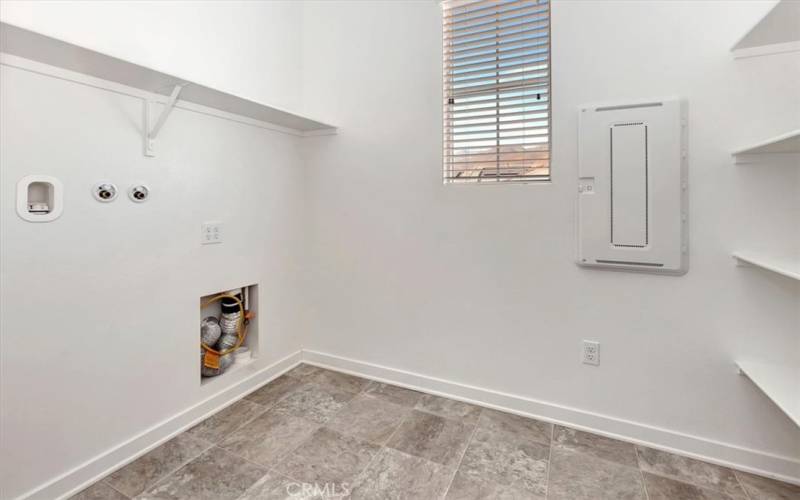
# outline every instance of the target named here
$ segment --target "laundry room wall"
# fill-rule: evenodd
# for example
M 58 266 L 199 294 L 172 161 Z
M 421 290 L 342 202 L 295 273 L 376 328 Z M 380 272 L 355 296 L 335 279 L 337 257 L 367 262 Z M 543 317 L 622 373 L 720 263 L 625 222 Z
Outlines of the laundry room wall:
M 775 2 L 571 1 L 552 2 L 552 182 L 548 184 L 442 185 L 442 14 L 438 2 L 305 2 L 304 99 L 308 108 L 340 125 L 340 136 L 315 139 L 308 152 L 310 248 L 313 280 L 304 317 L 317 361 L 501 404 L 512 409 L 727 462 L 800 478 L 800 430 L 745 377 L 738 375 L 734 361 L 745 356 L 800 367 L 800 288 L 795 280 L 735 265 L 732 251 L 800 252 L 800 171 L 796 165 L 734 165 L 731 151 L 796 128 L 800 114 L 800 54 L 796 52 L 734 61 L 729 49 Z M 680 277 L 605 271 L 576 267 L 577 116 L 581 104 L 671 97 L 686 99 L 689 112 L 689 273 Z M 601 342 L 599 367 L 581 364 L 582 339 Z
M 21 497 L 52 499 L 100 475 L 239 396 L 299 360 L 303 339 L 296 328 L 303 261 L 304 179 L 300 137 L 179 107 L 173 111 L 156 140 L 154 159 L 142 155 L 143 98 L 3 64 L 0 68 L 0 243 L 3 311 L 0 315 L 0 499 Z M 200 297 L 252 283 L 258 285 L 256 362 L 201 385 L 199 351 Z M 30 223 L 16 215 L 16 183 L 29 174 L 45 174 L 60 180 L 64 187 L 64 213 L 53 222 Z M 209 220 L 223 223 L 223 243 L 201 246 L 201 224 Z M 106 204 L 94 200 L 91 189 L 99 181 L 113 182 L 121 192 L 116 200 Z M 151 198 L 142 204 L 128 200 L 127 189 L 141 182 L 151 189 Z M 228 43 L 225 50 L 234 54 L 237 44 Z

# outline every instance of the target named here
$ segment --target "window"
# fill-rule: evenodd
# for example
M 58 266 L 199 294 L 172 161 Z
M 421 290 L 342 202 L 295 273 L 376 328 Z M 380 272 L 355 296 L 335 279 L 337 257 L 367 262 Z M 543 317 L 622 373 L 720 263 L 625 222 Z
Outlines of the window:
M 450 0 L 443 3 L 444 182 L 519 182 L 548 181 L 550 177 L 550 29 L 549 0 Z

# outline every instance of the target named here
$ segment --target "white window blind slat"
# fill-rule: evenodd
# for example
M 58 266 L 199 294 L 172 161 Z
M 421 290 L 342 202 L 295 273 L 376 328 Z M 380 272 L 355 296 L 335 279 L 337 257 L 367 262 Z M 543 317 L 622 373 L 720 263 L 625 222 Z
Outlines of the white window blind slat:
M 540 120 L 535 126 L 524 124 L 521 126 L 506 126 L 500 128 L 500 137 L 507 136 L 509 132 L 518 132 L 526 135 L 529 131 L 538 135 L 542 135 L 542 130 L 546 134 L 549 125 L 546 120 Z M 496 135 L 497 131 L 497 126 L 490 129 L 487 127 L 480 127 L 485 130 L 473 130 L 477 127 L 471 126 L 460 126 L 454 128 L 453 133 L 464 140 L 468 140 L 472 137 L 483 137 Z
M 523 15 L 509 19 L 497 20 L 490 20 L 475 24 L 459 27 L 452 27 L 449 32 L 444 34 L 444 39 L 474 34 L 479 32 L 483 32 L 498 28 L 510 28 L 520 23 L 539 21 L 548 17 L 550 11 L 543 10 L 527 15 Z
M 485 99 L 474 100 L 462 105 L 458 105 L 450 102 L 452 98 L 446 98 L 444 104 L 451 108 L 450 112 L 454 117 L 460 115 L 463 117 L 470 116 L 481 116 L 489 112 L 493 113 L 500 108 L 507 110 L 511 108 L 523 108 L 528 111 L 536 110 L 540 111 L 547 107 L 547 89 L 540 89 L 525 95 L 523 99 L 517 96 L 486 99 L 493 96 L 487 95 L 477 96 Z M 475 99 L 476 97 L 465 97 L 462 99 Z M 515 111 L 523 111 L 523 109 L 518 109 Z
M 451 96 L 465 95 L 479 93 L 485 94 L 484 90 L 499 89 L 506 91 L 513 88 L 524 88 L 528 89 L 545 87 L 549 82 L 549 75 L 540 73 L 535 74 L 523 72 L 508 74 L 496 72 L 494 77 L 476 78 L 464 80 L 458 80 L 454 82 L 453 92 Z M 493 81 L 502 80 L 502 83 L 485 83 Z
M 468 64 L 450 65 L 445 65 L 443 72 L 446 74 L 450 72 L 460 72 L 465 70 L 486 69 L 490 69 L 498 66 L 502 68 L 513 64 L 517 64 L 537 62 L 547 62 L 549 56 L 547 52 L 511 59 L 505 59 L 498 62 L 496 59 L 485 59 L 481 61 Z
M 539 60 L 531 59 L 521 63 L 509 64 L 505 63 L 496 68 L 494 63 L 490 68 L 484 63 L 482 68 L 466 70 L 464 69 L 459 69 L 458 76 L 465 79 L 470 78 L 476 75 L 484 75 L 487 73 L 487 69 L 491 70 L 498 69 L 499 72 L 504 73 L 510 73 L 519 72 L 516 70 L 524 70 L 538 62 L 546 64 L 546 59 L 543 58 Z M 453 73 L 452 69 L 444 71 L 443 76 L 447 77 Z
M 528 117 L 526 119 L 536 119 L 547 118 L 546 114 L 542 117 L 542 110 L 520 110 L 518 106 L 501 108 L 499 119 L 496 117 L 497 113 L 493 110 L 483 111 L 479 114 L 465 114 L 455 115 L 452 119 L 458 120 L 458 124 L 454 123 L 451 125 L 445 125 L 446 130 L 447 129 L 457 125 L 459 126 L 465 124 L 464 120 L 474 120 L 479 118 L 483 120 L 481 123 L 485 123 L 488 116 L 495 117 L 495 121 L 503 122 L 506 119 L 518 118 L 522 116 Z M 537 116 L 527 116 L 535 114 Z
M 513 51 L 507 47 L 503 48 L 507 51 L 502 54 L 491 53 L 477 54 L 470 57 L 444 57 L 446 63 L 445 68 L 455 73 L 469 67 L 474 67 L 479 65 L 484 66 L 494 62 L 493 66 L 501 66 L 511 64 L 516 64 L 524 60 L 528 60 L 536 57 L 546 59 L 548 56 L 549 48 L 547 44 L 542 43 L 537 47 L 517 47 L 520 49 L 527 49 Z
M 520 182 L 549 181 L 550 175 L 551 97 L 549 0 L 451 0 L 443 2 L 443 90 L 444 104 L 443 176 L 445 182 Z
M 547 35 L 547 31 L 548 27 L 546 22 L 532 24 L 530 28 L 522 30 L 515 30 L 509 33 L 501 34 L 497 30 L 493 30 L 489 34 L 476 38 L 462 40 L 453 38 L 447 40 L 447 45 L 453 48 L 452 53 L 462 53 L 467 50 L 472 49 L 481 48 L 494 45 L 499 42 L 506 43 L 520 40 L 531 39 Z
M 482 0 L 473 2 L 450 2 L 450 11 L 444 15 L 445 21 L 450 21 L 461 18 L 472 17 L 487 13 L 487 11 L 493 11 L 497 8 L 498 0 Z M 503 9 L 519 7 L 520 2 L 516 1 L 505 2 Z
M 451 16 L 445 16 L 444 21 L 444 26 L 450 30 L 461 31 L 477 26 L 484 26 L 489 23 L 503 21 L 508 22 L 512 22 L 534 14 L 541 14 L 547 11 L 546 3 L 537 3 L 536 0 L 527 0 L 518 2 L 505 2 L 499 1 L 494 3 L 494 8 L 490 8 L 482 12 L 466 13 L 462 16 L 455 15 Z M 461 7 L 461 9 L 465 9 L 469 7 Z
M 512 71 L 507 71 L 501 68 L 496 69 L 490 76 L 485 74 L 478 76 L 471 76 L 455 80 L 455 86 L 457 90 L 467 90 L 465 89 L 475 90 L 480 86 L 487 86 L 487 82 L 491 83 L 499 79 L 508 82 L 537 78 L 543 78 L 548 79 L 549 77 L 546 70 L 539 70 L 537 74 L 535 70 L 529 69 L 531 67 Z
M 547 21 L 546 16 L 529 21 L 521 21 L 508 27 L 504 22 L 502 26 L 490 26 L 477 31 L 461 33 L 455 33 L 444 36 L 445 41 L 455 44 L 474 42 L 489 37 L 494 37 L 498 35 L 508 35 L 523 32 L 537 30 L 547 26 Z

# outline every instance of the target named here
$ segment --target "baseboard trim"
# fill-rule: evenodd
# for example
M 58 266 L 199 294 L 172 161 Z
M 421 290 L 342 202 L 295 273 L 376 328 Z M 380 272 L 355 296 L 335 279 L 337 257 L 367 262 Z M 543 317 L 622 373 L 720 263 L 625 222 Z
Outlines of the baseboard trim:
M 18 497 L 17 500 L 42 500 L 63 499 L 75 494 L 107 475 L 129 463 L 215 413 L 232 404 L 300 363 L 302 358 L 302 351 L 298 350 L 276 362 L 248 373 L 244 369 L 236 374 L 240 379 L 176 415 L 154 425 L 126 441 L 36 488 Z
M 759 451 L 641 423 L 498 391 L 459 383 L 421 374 L 311 350 L 303 350 L 302 359 L 306 363 L 461 401 L 542 420 L 673 453 L 795 484 L 800 484 L 800 460 Z

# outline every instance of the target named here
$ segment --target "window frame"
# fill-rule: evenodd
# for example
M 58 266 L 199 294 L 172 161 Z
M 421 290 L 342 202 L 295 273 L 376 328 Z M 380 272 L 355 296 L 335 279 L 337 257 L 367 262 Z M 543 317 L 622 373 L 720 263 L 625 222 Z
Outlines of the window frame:
M 449 58 L 447 52 L 453 46 L 447 44 L 447 29 L 444 14 L 449 6 L 467 5 L 474 1 L 462 0 L 442 0 L 441 4 L 443 13 L 442 20 L 442 101 L 443 105 L 442 120 L 443 141 L 442 146 L 442 180 L 444 185 L 465 184 L 494 185 L 521 184 L 550 185 L 553 181 L 553 141 L 552 58 L 552 0 L 530 0 L 531 6 L 546 6 L 546 43 L 547 48 L 545 53 L 547 64 L 546 68 L 547 74 L 547 121 L 545 130 L 547 139 L 546 143 L 547 147 L 547 175 L 536 176 L 515 174 L 511 175 L 483 176 L 483 171 L 477 176 L 458 178 L 453 174 L 452 159 L 453 155 L 452 151 L 456 149 L 452 142 L 454 134 L 452 123 L 455 119 L 451 117 L 454 96 L 448 97 L 452 92 L 453 78 L 447 75 Z M 498 103 L 498 111 L 493 115 L 486 115 L 486 118 L 496 116 L 495 128 L 485 133 L 495 133 L 497 144 L 485 153 L 475 153 L 487 155 L 496 154 L 495 167 L 499 175 L 502 162 L 500 149 L 501 115 Z M 499 101 L 503 92 L 503 87 L 497 86 L 495 90 L 495 103 Z M 502 76 L 499 65 L 494 68 L 498 86 Z M 508 30 L 507 26 L 499 25 L 495 27 L 496 31 Z M 495 16 L 501 15 L 504 11 L 494 11 Z M 503 36 L 515 36 L 496 34 L 496 38 Z M 497 2 L 497 6 L 502 6 L 502 2 Z M 479 124 L 478 126 L 487 126 L 490 124 Z M 498 59 L 501 52 L 497 49 Z M 526 121 L 538 121 L 533 118 Z M 522 4 L 527 0 L 519 0 Z M 523 129 L 528 124 L 524 122 Z

